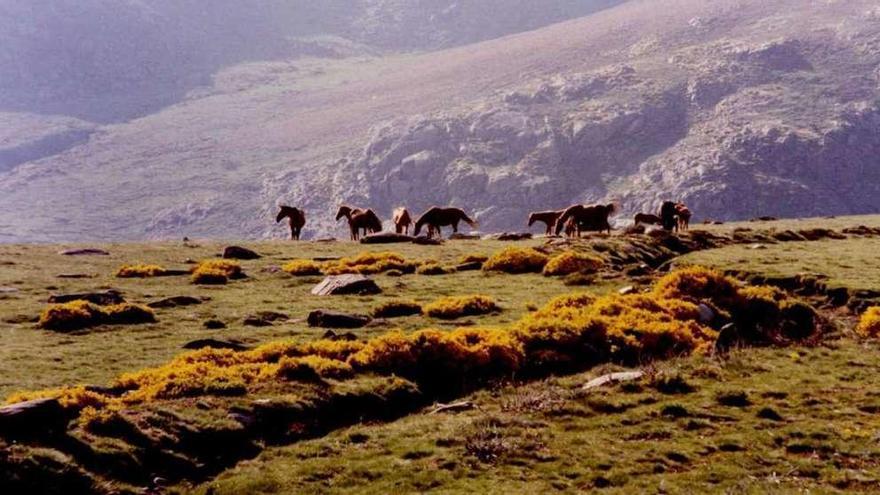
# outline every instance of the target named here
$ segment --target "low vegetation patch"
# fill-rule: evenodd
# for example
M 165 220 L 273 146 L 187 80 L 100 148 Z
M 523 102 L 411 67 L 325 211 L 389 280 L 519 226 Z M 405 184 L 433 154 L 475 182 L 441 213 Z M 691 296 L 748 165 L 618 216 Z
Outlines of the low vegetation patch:
M 473 295 L 471 296 L 458 296 L 441 298 L 425 306 L 424 309 L 425 314 L 432 317 L 442 319 L 454 319 L 467 316 L 477 316 L 491 313 L 501 310 L 492 298 L 480 295 Z
M 527 248 L 509 247 L 493 255 L 486 260 L 483 265 L 483 270 L 515 274 L 530 273 L 540 273 L 548 262 L 548 256 L 533 248 Z
M 390 318 L 417 315 L 422 313 L 422 306 L 414 301 L 406 300 L 395 300 L 386 302 L 376 307 L 371 311 L 371 315 L 375 318 Z
M 282 270 L 287 273 L 294 276 L 316 276 L 322 274 L 322 265 L 319 263 L 312 260 L 302 259 L 294 260 L 287 263 L 282 266 Z
M 575 273 L 592 273 L 597 271 L 604 265 L 604 261 L 599 257 L 583 253 L 572 251 L 566 251 L 549 259 L 543 270 L 543 274 L 547 276 L 560 276 L 569 275 Z
M 858 324 L 856 328 L 856 332 L 863 337 L 876 338 L 880 335 L 880 307 L 875 306 L 867 309 L 861 316 Z
M 456 272 L 453 268 L 445 267 L 436 262 L 426 262 L 428 263 L 423 263 L 418 266 L 416 273 L 420 275 L 444 275 Z
M 406 260 L 402 255 L 392 252 L 364 252 L 354 257 L 343 258 L 335 262 L 329 262 L 325 265 L 323 270 L 325 274 L 330 275 L 350 274 L 357 273 L 366 275 L 383 273 L 393 270 L 397 270 L 403 273 L 414 273 L 418 264 Z
M 166 275 L 167 271 L 166 269 L 158 265 L 148 264 L 139 264 L 129 265 L 127 264 L 120 267 L 115 274 L 116 278 L 148 278 Z
M 82 329 L 104 324 L 131 324 L 150 323 L 156 321 L 155 314 L 151 308 L 144 306 L 128 303 L 105 306 L 100 306 L 86 301 L 78 300 L 62 304 L 54 304 L 47 307 L 42 313 L 39 320 L 40 327 L 51 330 L 62 331 L 70 331 Z
M 464 255 L 459 258 L 459 264 L 478 263 L 485 263 L 489 259 L 489 255 L 477 254 L 467 254 L 469 255 Z
M 192 279 L 193 283 L 204 285 L 220 285 L 225 284 L 231 279 L 236 279 L 244 277 L 241 265 L 238 262 L 224 259 L 214 259 L 200 262 L 193 268 Z

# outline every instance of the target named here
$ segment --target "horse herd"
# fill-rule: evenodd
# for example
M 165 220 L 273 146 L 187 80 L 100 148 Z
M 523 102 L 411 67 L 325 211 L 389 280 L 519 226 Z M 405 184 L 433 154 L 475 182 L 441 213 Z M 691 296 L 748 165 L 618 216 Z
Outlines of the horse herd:
M 528 222 L 529 227 L 538 222 L 546 224 L 546 235 L 559 235 L 564 231 L 565 235 L 571 237 L 580 237 L 583 232 L 596 231 L 601 232 L 613 230 L 608 219 L 618 209 L 614 204 L 580 205 L 571 206 L 563 210 L 555 210 L 529 213 Z M 414 221 L 406 208 L 400 207 L 394 210 L 392 218 L 396 234 L 408 234 L 413 226 L 413 235 L 418 236 L 424 227 L 429 238 L 441 235 L 441 227 L 452 226 L 453 232 L 457 233 L 459 224 L 463 221 L 475 229 L 478 225 L 461 208 L 433 206 L 426 211 Z M 662 204 L 659 214 L 639 213 L 634 216 L 634 224 L 660 225 L 667 230 L 688 230 L 691 212 L 683 203 L 667 201 Z M 380 233 L 383 229 L 382 222 L 373 210 L 342 205 L 337 211 L 336 221 L 346 218 L 350 230 L 351 240 L 355 241 L 371 233 Z M 307 221 L 303 209 L 282 205 L 276 219 L 276 223 L 288 217 L 292 240 L 299 240 L 302 228 Z

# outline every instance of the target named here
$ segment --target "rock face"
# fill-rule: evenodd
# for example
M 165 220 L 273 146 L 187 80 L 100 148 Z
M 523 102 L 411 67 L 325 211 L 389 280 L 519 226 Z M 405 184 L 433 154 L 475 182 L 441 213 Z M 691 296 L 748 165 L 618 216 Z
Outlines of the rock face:
M 386 219 L 395 206 L 406 205 L 414 216 L 435 204 L 463 206 L 488 231 L 523 230 L 528 212 L 599 201 L 615 201 L 623 208 L 617 219 L 629 219 L 634 212 L 655 212 L 664 199 L 682 200 L 694 211 L 694 221 L 875 212 L 880 208 L 880 69 L 880 29 L 874 0 L 807 2 L 800 0 L 677 0 L 675 9 L 660 9 L 651 1 L 632 1 L 581 19 L 459 49 L 423 53 L 406 61 L 360 62 L 358 82 L 327 85 L 353 70 L 345 57 L 317 68 L 275 61 L 230 67 L 215 76 L 213 86 L 156 115 L 104 130 L 77 148 L 0 173 L 0 222 L 13 240 L 54 240 L 110 234 L 136 238 L 178 237 L 183 235 L 281 237 L 285 229 L 272 223 L 278 201 L 303 206 L 308 214 L 305 236 L 341 236 L 343 228 L 331 215 L 341 201 L 370 206 Z M 475 40 L 465 35 L 469 12 L 550 10 L 546 3 L 496 0 L 426 3 L 371 1 L 344 35 L 381 46 L 449 47 L 449 39 Z M 55 211 L 32 215 L 33 199 L 52 194 Z M 107 188 L 94 177 L 126 177 L 118 188 Z M 310 119 L 289 118 L 300 108 L 310 108 Z M 122 208 L 133 213 L 124 220 L 109 213 Z M 398 26 L 422 26 L 401 36 Z M 84 195 L 93 200 L 85 211 L 81 199 Z

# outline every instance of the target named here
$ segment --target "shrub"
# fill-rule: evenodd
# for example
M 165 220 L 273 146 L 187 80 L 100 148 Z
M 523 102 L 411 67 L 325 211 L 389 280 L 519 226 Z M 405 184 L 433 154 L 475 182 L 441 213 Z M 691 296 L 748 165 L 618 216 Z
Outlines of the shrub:
M 374 308 L 371 312 L 371 316 L 378 318 L 388 318 L 401 317 L 421 314 L 423 307 L 414 301 L 397 300 L 386 302 Z
M 416 268 L 416 273 L 420 275 L 443 275 L 452 273 L 455 271 L 454 269 L 445 267 L 435 262 L 431 262 L 429 263 L 423 263 Z
M 432 317 L 442 319 L 453 319 L 466 316 L 475 316 L 482 315 L 498 311 L 500 309 L 494 301 L 494 300 L 488 297 L 479 295 L 471 296 L 458 296 L 441 298 L 427 305 L 423 309 L 425 314 Z
M 279 361 L 277 373 L 279 377 L 289 380 L 311 380 L 327 378 L 336 379 L 344 379 L 353 376 L 354 372 L 353 367 L 346 362 L 313 355 L 301 357 L 284 357 Z
M 115 276 L 119 278 L 144 278 L 161 276 L 167 273 L 166 269 L 158 265 L 140 264 L 134 265 L 124 265 L 117 270 Z
M 459 258 L 459 264 L 478 263 L 485 263 L 489 258 L 489 256 L 481 254 L 470 254 L 468 255 L 464 255 Z
M 297 259 L 289 262 L 282 266 L 282 270 L 287 273 L 294 276 L 316 276 L 322 274 L 322 265 L 312 260 L 302 259 Z
M 573 251 L 566 251 L 553 257 L 548 261 L 543 270 L 543 274 L 547 276 L 566 275 L 577 273 L 589 273 L 597 271 L 604 265 L 604 261 L 600 258 L 590 255 Z
M 686 299 L 694 301 L 711 300 L 721 307 L 728 308 L 733 306 L 739 297 L 738 284 L 732 279 L 715 270 L 696 266 L 673 271 L 661 278 L 654 287 L 654 294 L 660 297 L 668 299 Z
M 357 273 L 366 275 L 382 273 L 393 270 L 397 270 L 403 273 L 414 273 L 417 264 L 406 261 L 404 257 L 394 252 L 363 252 L 355 257 L 343 258 L 336 262 L 329 262 L 324 268 L 324 272 L 328 275 L 335 275 Z
M 862 315 L 856 328 L 856 332 L 863 337 L 875 338 L 880 336 L 880 306 L 869 307 Z
M 540 273 L 548 261 L 548 257 L 544 254 L 532 248 L 523 248 L 509 247 L 493 255 L 484 262 L 482 270 L 487 271 L 495 271 L 514 274 L 529 273 Z
M 226 284 L 229 279 L 235 279 L 244 277 L 241 266 L 238 262 L 224 259 L 214 259 L 200 262 L 193 268 L 192 281 L 197 284 L 210 285 L 219 285 Z
M 131 324 L 148 323 L 156 321 L 154 311 L 149 307 L 128 303 L 124 303 L 102 307 L 86 301 L 79 300 L 61 304 L 54 304 L 47 307 L 40 316 L 39 324 L 42 328 L 59 331 L 72 331 L 103 324 Z

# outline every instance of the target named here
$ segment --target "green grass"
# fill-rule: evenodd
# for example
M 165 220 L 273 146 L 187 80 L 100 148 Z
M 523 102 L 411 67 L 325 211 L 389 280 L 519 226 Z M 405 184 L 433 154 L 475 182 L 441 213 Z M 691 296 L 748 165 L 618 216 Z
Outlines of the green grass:
M 880 427 L 880 387 L 875 380 L 880 367 L 880 345 L 846 339 L 811 348 L 739 349 L 726 359 L 692 358 L 660 364 L 648 371 L 658 377 L 680 377 L 694 391 L 681 394 L 682 387 L 661 388 L 654 377 L 588 392 L 579 390 L 587 380 L 612 368 L 522 385 L 504 385 L 467 397 L 477 408 L 462 413 L 416 414 L 385 425 L 360 425 L 335 432 L 322 438 L 270 449 L 198 487 L 178 487 L 183 492 L 226 494 L 319 493 L 470 493 L 583 492 L 608 485 L 603 493 L 655 493 L 661 486 L 666 493 L 835 493 L 870 490 L 880 482 L 880 447 L 875 439 Z M 742 408 L 720 398 L 744 394 L 748 404 Z
M 38 245 L 32 246 L 0 245 L 0 287 L 14 287 L 20 292 L 0 294 L 0 316 L 4 344 L 0 349 L 0 399 L 17 390 L 31 390 L 84 383 L 104 385 L 123 372 L 161 364 L 180 353 L 185 342 L 206 338 L 237 339 L 252 345 L 282 339 L 315 340 L 326 330 L 308 327 L 304 319 L 312 309 L 331 309 L 368 315 L 373 306 L 396 299 L 412 299 L 423 305 L 443 296 L 483 294 L 493 297 L 503 309 L 500 313 L 446 322 L 422 316 L 399 318 L 355 332 L 360 337 L 374 336 L 395 328 L 414 330 L 426 327 L 452 328 L 466 322 L 481 324 L 503 324 L 518 320 L 530 305 L 538 306 L 555 296 L 572 290 L 560 281 L 537 274 L 510 276 L 472 271 L 436 276 L 407 275 L 402 277 L 374 276 L 384 293 L 374 296 L 316 297 L 309 292 L 323 277 L 293 277 L 285 273 L 266 271 L 295 258 L 352 256 L 364 251 L 395 251 L 414 261 L 430 259 L 454 266 L 464 254 L 491 254 L 512 243 L 489 241 L 453 241 L 441 247 L 408 245 L 366 246 L 350 243 L 271 242 L 247 244 L 265 257 L 241 263 L 249 278 L 214 287 L 192 285 L 188 276 L 122 280 L 113 276 L 118 267 L 126 263 L 154 263 L 172 269 L 187 269 L 186 259 L 199 260 L 215 257 L 224 245 L 210 242 L 194 248 L 168 243 L 102 245 L 111 256 L 61 256 L 58 252 L 71 246 Z M 97 290 L 105 288 L 119 289 L 130 302 L 147 303 L 167 297 L 182 295 L 212 298 L 201 305 L 156 310 L 158 323 L 148 325 L 101 327 L 69 335 L 36 328 L 35 321 L 50 294 Z M 266 327 L 243 326 L 245 317 L 263 311 L 276 311 L 290 316 L 291 320 Z M 228 324 L 227 329 L 209 330 L 202 325 L 208 319 L 218 319 Z M 600 293 L 614 288 L 621 281 L 601 282 L 592 289 Z M 58 278 L 58 274 L 88 274 L 96 278 L 80 279 Z

